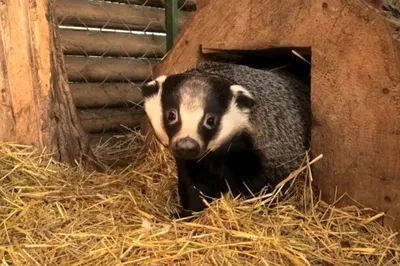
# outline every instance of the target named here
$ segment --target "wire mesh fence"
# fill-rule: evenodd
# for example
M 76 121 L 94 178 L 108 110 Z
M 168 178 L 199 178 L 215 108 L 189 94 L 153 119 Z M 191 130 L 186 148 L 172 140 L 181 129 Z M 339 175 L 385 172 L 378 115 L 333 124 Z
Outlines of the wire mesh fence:
M 144 83 L 152 79 L 152 69 L 162 58 L 166 54 L 167 50 L 166 5 L 165 0 L 56 0 L 56 15 L 60 30 L 60 41 L 63 47 L 65 67 L 70 85 L 71 92 L 84 128 L 96 140 L 101 136 L 110 136 L 125 129 L 131 130 L 138 127 L 144 114 L 142 103 L 140 88 Z M 196 0 L 178 0 L 177 22 L 180 28 L 196 8 Z

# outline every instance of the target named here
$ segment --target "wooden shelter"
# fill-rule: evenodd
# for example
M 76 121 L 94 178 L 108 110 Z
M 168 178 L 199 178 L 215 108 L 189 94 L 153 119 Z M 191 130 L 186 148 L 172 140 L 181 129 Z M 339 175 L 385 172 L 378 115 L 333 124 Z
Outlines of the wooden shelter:
M 351 198 L 364 205 L 386 213 L 384 224 L 400 230 L 400 50 L 400 42 L 394 37 L 392 24 L 387 21 L 380 12 L 366 1 L 352 0 L 317 0 L 313 1 L 291 0 L 243 0 L 235 5 L 226 0 L 213 0 L 211 1 L 197 1 L 201 9 L 184 25 L 172 50 L 156 68 L 155 75 L 179 73 L 209 58 L 210 54 L 243 53 L 255 53 L 261 56 L 272 48 L 286 48 L 302 51 L 311 50 L 312 151 L 313 157 L 323 154 L 323 158 L 314 167 L 313 172 L 324 200 L 335 203 L 337 196 L 347 193 L 350 197 L 344 197 L 338 204 L 349 204 Z

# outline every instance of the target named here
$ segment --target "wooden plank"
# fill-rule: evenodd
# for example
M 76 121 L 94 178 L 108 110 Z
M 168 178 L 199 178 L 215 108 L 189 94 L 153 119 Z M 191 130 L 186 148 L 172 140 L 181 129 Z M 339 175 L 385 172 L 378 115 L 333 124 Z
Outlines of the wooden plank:
M 122 3 L 135 5 L 156 7 L 165 8 L 166 6 L 166 1 L 164 0 L 109 0 L 112 2 Z M 197 9 L 196 0 L 178 0 L 178 7 L 180 10 L 189 11 L 194 11 Z
M 165 36 L 132 34 L 130 33 L 121 33 L 79 30 L 61 29 L 60 32 L 60 39 L 65 55 L 84 55 L 105 56 L 128 57 L 162 57 L 166 51 L 166 40 Z
M 197 0 L 196 3 L 196 9 L 199 10 L 201 9 L 211 2 L 211 0 Z
M 134 128 L 140 126 L 141 119 L 145 114 L 143 109 L 139 108 L 110 108 L 108 109 L 86 109 L 88 110 L 79 109 L 77 110 L 78 114 L 83 126 L 84 130 L 88 133 L 100 133 L 110 131 L 122 131 L 128 128 Z
M 182 72 L 204 60 L 204 56 L 199 51 L 200 45 L 205 47 L 230 50 L 263 50 L 275 47 L 312 47 L 311 99 L 312 103 L 312 156 L 323 154 L 324 158 L 313 166 L 313 175 L 325 201 L 331 203 L 335 201 L 335 197 L 345 193 L 363 205 L 386 213 L 384 224 L 390 226 L 395 230 L 400 230 L 400 155 L 400 45 L 392 35 L 392 29 L 382 15 L 362 1 L 354 0 L 338 1 L 340 0 L 327 1 L 323 5 L 320 1 L 276 0 L 244 0 L 238 5 L 233 5 L 227 0 L 213 0 L 197 12 L 180 32 L 173 48 L 156 68 L 154 76 L 173 74 Z M 338 205 L 354 204 L 346 196 Z
M 79 108 L 93 108 L 97 107 L 100 108 L 104 107 L 125 106 L 125 107 L 130 106 L 134 103 L 138 103 L 142 101 L 142 96 L 140 88 L 132 83 L 70 83 L 70 88 L 75 105 Z
M 142 82 L 152 77 L 152 67 L 159 61 L 155 60 L 128 59 L 124 58 L 104 58 L 82 57 L 65 56 L 65 66 L 68 78 L 70 82 L 125 82 Z
M 71 26 L 103 28 L 109 29 L 132 30 L 156 32 L 165 32 L 165 13 L 163 9 L 116 4 L 105 2 L 90 2 L 86 0 L 57 0 L 57 3 L 55 11 L 56 17 L 61 25 Z M 179 17 L 179 25 L 182 26 L 188 18 L 190 13 L 182 11 Z

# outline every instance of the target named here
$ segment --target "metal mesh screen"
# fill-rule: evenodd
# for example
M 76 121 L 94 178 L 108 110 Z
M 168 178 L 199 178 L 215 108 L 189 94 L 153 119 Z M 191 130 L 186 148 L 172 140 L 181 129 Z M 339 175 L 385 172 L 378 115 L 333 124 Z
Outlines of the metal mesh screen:
M 161 0 L 57 0 L 55 10 L 59 25 L 61 42 L 64 50 L 65 60 L 65 66 L 73 98 L 85 130 L 93 136 L 97 135 L 114 134 L 124 129 L 133 129 L 138 127 L 144 114 L 141 104 L 140 86 L 152 78 L 152 67 L 158 63 L 166 53 L 166 46 L 165 1 Z M 191 12 L 195 11 L 195 1 L 191 0 L 178 1 L 178 25 L 182 26 Z

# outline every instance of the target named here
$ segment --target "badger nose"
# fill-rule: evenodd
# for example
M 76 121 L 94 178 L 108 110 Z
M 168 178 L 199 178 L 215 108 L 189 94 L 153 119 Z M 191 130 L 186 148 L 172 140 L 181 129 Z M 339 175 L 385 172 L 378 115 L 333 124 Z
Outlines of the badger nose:
M 184 137 L 186 138 L 179 139 L 175 144 L 175 154 L 180 157 L 189 159 L 197 157 L 200 152 L 200 147 L 199 143 L 195 140 L 189 137 Z

